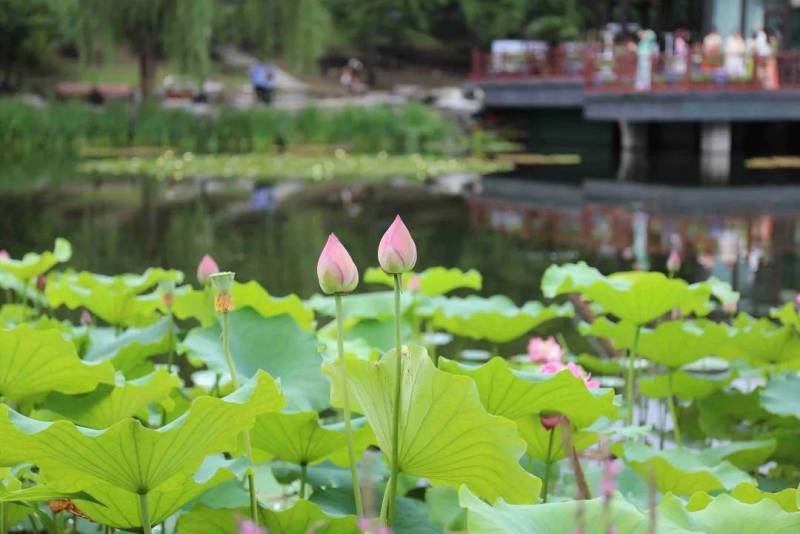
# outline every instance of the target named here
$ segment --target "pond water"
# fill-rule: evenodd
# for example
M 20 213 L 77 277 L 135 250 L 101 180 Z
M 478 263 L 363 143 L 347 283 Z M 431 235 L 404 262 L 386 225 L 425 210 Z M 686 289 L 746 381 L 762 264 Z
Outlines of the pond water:
M 294 292 L 306 298 L 318 291 L 315 270 L 317 256 L 329 232 L 336 231 L 362 269 L 376 264 L 377 241 L 396 213 L 402 214 L 419 245 L 419 268 L 441 265 L 478 269 L 484 276 L 484 294 L 504 293 L 519 302 L 540 297 L 539 281 L 548 264 L 584 259 L 605 271 L 643 267 L 662 271 L 671 247 L 681 248 L 685 257 L 681 276 L 694 281 L 713 275 L 730 282 L 743 293 L 743 308 L 758 312 L 792 296 L 800 281 L 797 251 L 800 238 L 800 188 L 788 186 L 728 187 L 672 187 L 605 180 L 554 180 L 560 176 L 557 167 L 548 175 L 539 168 L 536 178 L 521 175 L 485 177 L 453 193 L 453 182 L 426 184 L 400 180 L 395 183 L 358 186 L 328 182 L 257 187 L 248 182 L 183 182 L 171 185 L 135 178 L 128 180 L 44 180 L 9 188 L 0 193 L 0 246 L 16 257 L 27 251 L 50 248 L 57 235 L 69 239 L 75 249 L 71 267 L 112 274 L 139 271 L 153 265 L 182 269 L 192 277 L 201 255 L 211 253 L 223 268 L 236 271 L 241 279 L 257 279 L 276 295 Z

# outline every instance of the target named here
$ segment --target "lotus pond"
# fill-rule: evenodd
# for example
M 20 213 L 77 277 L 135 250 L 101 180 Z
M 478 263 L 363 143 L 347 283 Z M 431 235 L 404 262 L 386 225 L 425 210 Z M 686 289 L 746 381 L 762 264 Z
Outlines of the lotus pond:
M 759 317 L 736 311 L 740 295 L 718 278 L 689 283 L 671 273 L 632 271 L 604 274 L 584 262 L 551 264 L 534 282 L 542 301 L 519 302 L 485 290 L 492 285 L 478 270 L 436 266 L 411 270 L 408 251 L 385 251 L 395 237 L 387 231 L 380 256 L 382 267 L 361 264 L 358 284 L 349 277 L 330 295 L 279 294 L 242 274 L 222 273 L 210 257 L 186 272 L 158 267 L 113 276 L 80 270 L 70 242 L 58 238 L 50 250 L 1 256 L 0 361 L 0 530 L 4 532 L 354 533 L 365 532 L 575 533 L 755 533 L 800 531 L 800 376 L 800 315 L 791 301 Z M 324 248 L 317 271 L 320 277 L 350 272 L 347 253 Z M 288 268 L 312 272 L 324 238 Z M 365 233 L 342 242 L 376 250 L 379 236 Z

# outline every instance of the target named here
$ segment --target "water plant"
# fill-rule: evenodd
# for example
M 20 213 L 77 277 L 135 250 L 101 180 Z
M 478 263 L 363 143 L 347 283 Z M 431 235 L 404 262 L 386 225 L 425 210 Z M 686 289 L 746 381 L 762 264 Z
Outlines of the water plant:
M 229 534 L 244 529 L 292 534 L 377 532 L 562 533 L 792 533 L 799 530 L 800 438 L 800 314 L 793 300 L 761 317 L 729 313 L 739 296 L 718 279 L 689 283 L 676 276 L 647 272 L 603 273 L 583 263 L 550 266 L 540 283 L 548 302 L 516 303 L 501 295 L 482 295 L 483 279 L 478 271 L 439 267 L 420 269 L 412 236 L 398 216 L 378 244 L 378 266 L 359 272 L 343 245 L 331 234 L 316 263 L 322 296 L 273 296 L 256 281 L 238 282 L 208 257 L 199 262 L 194 288 L 179 271 L 153 267 L 142 273 L 107 275 L 69 269 L 71 246 L 60 239 L 50 252 L 0 254 L 0 532 L 130 531 Z M 380 288 L 364 292 L 359 282 Z

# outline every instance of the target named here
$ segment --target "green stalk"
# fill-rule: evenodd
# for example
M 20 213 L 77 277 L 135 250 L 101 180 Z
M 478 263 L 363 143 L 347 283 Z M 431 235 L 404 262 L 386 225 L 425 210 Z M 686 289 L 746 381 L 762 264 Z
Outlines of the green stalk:
M 382 505 L 381 515 L 386 525 L 394 524 L 395 504 L 399 466 L 399 430 L 401 395 L 402 371 L 402 345 L 400 319 L 400 303 L 402 278 L 400 274 L 394 274 L 395 294 L 395 323 L 396 355 L 394 405 L 392 435 L 392 452 L 390 468 L 390 477 L 384 497 L 384 501 Z
M 305 499 L 306 488 L 307 470 L 307 463 L 301 463 L 300 466 L 301 469 L 300 474 L 300 486 L 299 495 L 301 499 Z
M 152 534 L 147 498 L 147 493 L 140 493 L 139 497 L 140 519 L 141 517 L 142 528 L 143 534 Z
M 680 448 L 682 445 L 677 410 L 674 400 L 673 383 L 673 372 L 671 369 L 668 373 L 668 397 L 667 399 L 674 429 L 674 438 L 676 443 Z
M 548 495 L 550 474 L 552 463 L 552 449 L 554 440 L 555 428 L 549 430 L 549 434 L 547 451 L 544 476 L 543 483 L 543 503 L 547 503 L 548 499 Z
M 0 505 L 0 531 L 3 534 L 7 534 L 6 515 L 6 505 L 3 501 Z
M 364 513 L 361 495 L 361 488 L 359 480 L 354 441 L 352 437 L 351 416 L 349 401 L 348 381 L 343 341 L 344 332 L 341 296 L 338 292 L 335 296 L 337 320 L 337 333 L 338 355 L 342 378 L 343 403 L 345 436 L 348 444 L 348 452 L 353 490 L 353 494 L 357 517 L 364 517 Z
M 168 369 L 171 373 L 174 357 L 174 328 L 172 308 L 170 306 L 168 314 L 169 321 L 168 338 L 169 349 L 168 356 Z
M 238 390 L 240 386 L 238 375 L 235 368 L 230 347 L 229 316 L 228 312 L 222 312 L 222 337 L 224 353 L 234 389 Z M 250 501 L 250 509 L 251 521 L 258 527 L 258 513 L 255 482 L 253 472 L 247 474 L 248 484 L 248 489 Z M 245 451 L 248 459 L 252 462 L 253 456 L 250 435 L 249 431 L 244 431 L 242 435 Z
M 635 371 L 635 362 L 641 326 L 637 326 L 632 347 L 629 351 L 629 356 L 627 377 L 626 384 L 626 425 L 629 426 L 633 424 L 634 412 L 634 393 Z

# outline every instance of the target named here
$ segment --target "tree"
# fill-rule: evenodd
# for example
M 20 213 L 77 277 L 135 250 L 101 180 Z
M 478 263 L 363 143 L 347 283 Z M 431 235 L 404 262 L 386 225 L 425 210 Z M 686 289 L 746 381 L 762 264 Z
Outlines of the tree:
M 482 0 L 461 0 L 461 7 L 468 26 L 480 40 L 481 44 L 485 44 L 496 38 L 509 37 L 520 32 L 526 23 L 528 6 L 529 2 L 525 0 L 497 0 L 490 2 Z
M 15 74 L 19 82 L 20 72 L 38 65 L 57 33 L 59 26 L 59 15 L 50 0 L 0 0 L 0 67 L 2 71 L 0 86 L 16 84 L 13 79 Z

